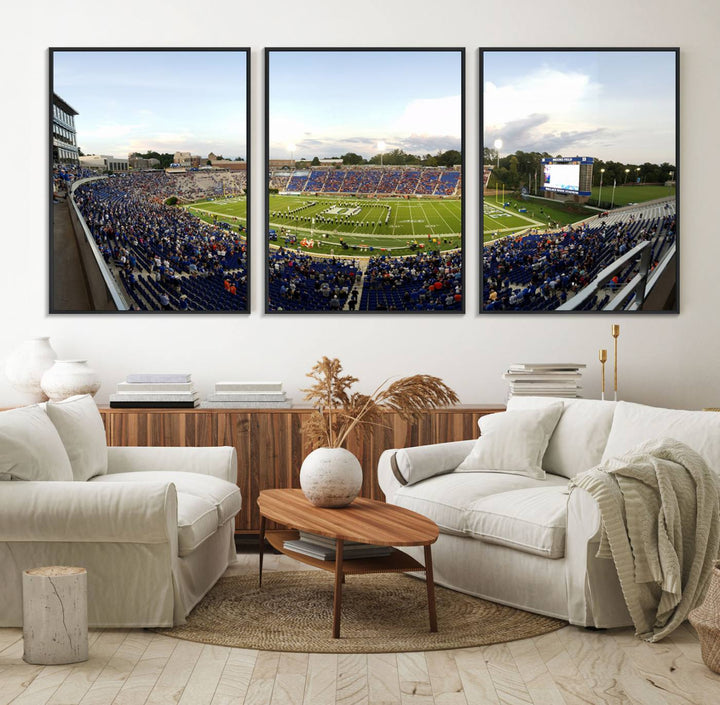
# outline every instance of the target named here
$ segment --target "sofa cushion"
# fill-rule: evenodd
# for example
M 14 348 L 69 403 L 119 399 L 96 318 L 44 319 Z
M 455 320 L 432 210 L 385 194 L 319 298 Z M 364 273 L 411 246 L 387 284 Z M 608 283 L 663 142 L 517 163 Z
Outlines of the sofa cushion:
M 217 518 L 217 509 L 212 502 L 193 494 L 177 491 L 178 507 L 178 555 L 182 557 L 191 553 L 204 541 L 216 532 L 218 527 Z
M 684 443 L 700 454 L 714 473 L 720 477 L 720 413 L 666 409 L 625 402 L 618 402 L 607 444 L 602 458 L 603 462 L 611 458 L 621 456 L 648 440 L 664 438 L 672 438 Z
M 239 488 L 234 484 L 212 476 L 189 472 L 155 471 L 137 471 L 133 472 L 116 473 L 94 477 L 92 482 L 154 482 L 163 481 L 172 482 L 176 487 L 178 493 L 185 493 L 199 497 L 210 502 L 216 509 L 216 527 L 223 524 L 229 519 L 235 516 L 241 509 L 241 498 Z
M 85 481 L 94 476 L 107 473 L 108 459 L 105 428 L 101 416 L 91 395 L 73 396 L 60 402 L 48 402 L 45 406 L 45 411 L 56 429 L 64 445 L 72 467 L 74 479 L 78 481 Z
M 393 500 L 395 504 L 428 517 L 438 525 L 442 533 L 461 535 L 468 535 L 468 510 L 475 502 L 484 497 L 519 489 L 545 487 L 553 485 L 567 486 L 567 479 L 547 474 L 545 481 L 521 475 L 498 473 L 454 473 L 431 478 L 415 485 L 409 485 L 398 489 Z
M 566 534 L 568 491 L 566 482 L 561 485 L 535 487 L 509 491 L 481 498 L 470 504 L 467 511 L 467 531 L 475 538 L 488 542 L 553 559 L 563 558 L 565 551 L 565 538 Z
M 36 405 L 0 412 L 0 479 L 36 481 L 40 480 L 63 481 L 73 481 L 73 472 L 69 458 L 58 433 L 44 410 Z
M 563 412 L 550 438 L 542 464 L 544 471 L 570 478 L 579 473 L 594 467 L 601 462 L 612 424 L 616 402 L 585 399 L 564 399 L 563 404 Z M 539 408 L 558 402 L 556 398 L 548 397 L 513 397 L 508 401 L 507 410 L 517 410 Z
M 563 411 L 563 403 L 555 403 L 539 409 L 529 409 L 496 413 L 481 417 L 478 422 L 481 434 L 467 458 L 457 467 L 456 472 L 495 472 L 520 474 L 539 479 L 545 478 L 542 462 L 550 437 Z
M 395 453 L 391 461 L 396 478 L 403 484 L 413 484 L 431 477 L 452 471 L 465 459 L 474 446 L 474 440 L 466 441 L 452 442 L 413 447 L 399 450 Z

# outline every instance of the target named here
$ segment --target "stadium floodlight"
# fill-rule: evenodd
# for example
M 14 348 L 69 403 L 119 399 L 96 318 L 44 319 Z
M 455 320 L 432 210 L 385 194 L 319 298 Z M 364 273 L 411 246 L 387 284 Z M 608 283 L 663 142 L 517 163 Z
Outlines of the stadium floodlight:
M 605 170 L 605 168 L 601 168 L 600 171 L 600 181 L 598 197 L 598 207 L 601 207 L 601 198 L 603 181 L 603 177 Z
M 627 181 L 628 175 L 630 170 L 631 169 L 627 168 L 625 170 L 625 179 L 623 183 L 625 184 Z
M 380 165 L 382 168 L 383 164 L 383 154 L 384 152 L 387 148 L 387 143 L 381 140 L 377 144 L 377 149 L 379 150 L 380 156 Z
M 636 182 L 639 183 L 640 181 L 640 172 L 641 168 L 637 166 L 636 171 Z
M 497 168 L 499 168 L 499 161 L 500 151 L 503 145 L 503 143 L 502 139 L 497 138 L 494 142 L 494 147 L 496 151 L 497 159 Z
M 294 163 L 294 152 L 296 149 L 296 145 L 293 143 L 288 143 L 287 148 L 290 154 L 290 161 Z

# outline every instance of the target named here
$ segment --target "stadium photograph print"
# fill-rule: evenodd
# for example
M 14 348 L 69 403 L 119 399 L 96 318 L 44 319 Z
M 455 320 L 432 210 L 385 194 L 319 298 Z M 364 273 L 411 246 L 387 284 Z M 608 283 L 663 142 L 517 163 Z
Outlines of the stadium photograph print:
M 483 165 L 482 187 L 481 312 L 555 312 L 679 312 L 678 259 L 679 112 L 678 89 L 679 49 L 488 49 L 480 52 Z
M 248 313 L 249 237 L 249 49 L 116 49 L 50 48 L 50 64 L 50 313 L 111 312 Z
M 463 121 L 464 109 L 464 49 L 311 49 L 281 48 L 266 50 L 266 102 L 267 208 L 266 313 L 332 312 L 347 315 L 372 312 L 415 313 L 462 313 L 464 309 Z

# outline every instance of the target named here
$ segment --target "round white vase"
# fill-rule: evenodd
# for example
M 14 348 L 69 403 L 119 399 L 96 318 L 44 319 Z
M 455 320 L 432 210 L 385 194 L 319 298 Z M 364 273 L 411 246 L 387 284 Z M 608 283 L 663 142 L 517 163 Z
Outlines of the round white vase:
M 35 337 L 25 341 L 6 359 L 5 373 L 9 381 L 16 390 L 32 397 L 32 401 L 37 402 L 47 401 L 47 397 L 41 387 L 41 380 L 44 373 L 52 367 L 57 355 L 49 343 L 49 337 Z
M 358 494 L 361 488 L 363 479 L 362 468 L 357 458 L 349 451 L 343 448 L 318 448 L 310 453 L 303 461 L 300 472 L 300 485 L 305 495 L 311 504 L 320 507 L 342 507 L 351 503 Z
M 94 396 L 102 384 L 95 370 L 89 367 L 86 360 L 56 360 L 53 366 L 43 374 L 41 382 L 42 389 L 51 401 L 59 401 L 75 395 L 89 394 Z

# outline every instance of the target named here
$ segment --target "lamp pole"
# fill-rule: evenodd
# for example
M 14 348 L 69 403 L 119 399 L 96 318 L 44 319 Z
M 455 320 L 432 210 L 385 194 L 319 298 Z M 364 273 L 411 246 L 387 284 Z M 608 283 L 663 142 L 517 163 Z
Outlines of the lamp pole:
M 502 139 L 497 138 L 494 142 L 494 147 L 496 151 L 497 160 L 496 165 L 497 168 L 499 168 L 499 163 L 500 151 L 503 145 L 503 143 Z
M 601 197 L 603 181 L 603 177 L 605 170 L 604 168 L 601 168 L 600 171 L 601 176 L 600 177 L 599 193 L 598 198 L 598 207 L 601 207 Z
M 377 147 L 380 152 L 380 165 L 382 168 L 383 164 L 383 154 L 384 152 L 387 148 L 387 144 L 383 141 L 379 141 L 377 145 Z
M 630 170 L 631 169 L 627 168 L 625 170 L 625 179 L 623 183 L 626 184 L 628 176 Z

